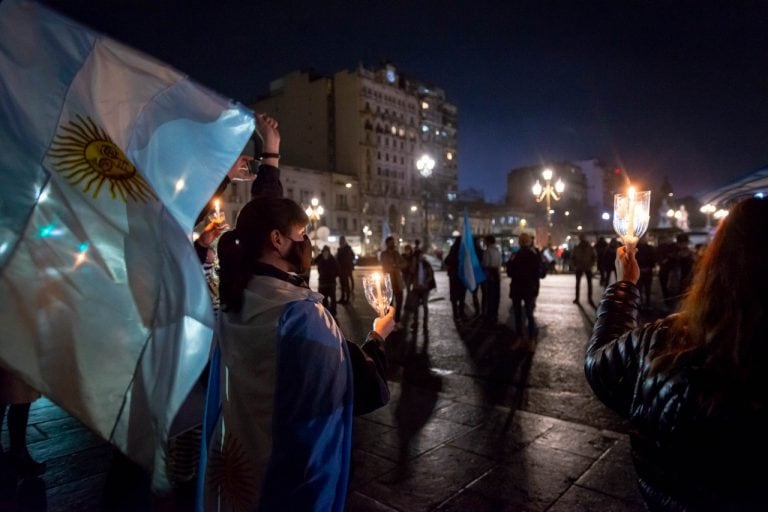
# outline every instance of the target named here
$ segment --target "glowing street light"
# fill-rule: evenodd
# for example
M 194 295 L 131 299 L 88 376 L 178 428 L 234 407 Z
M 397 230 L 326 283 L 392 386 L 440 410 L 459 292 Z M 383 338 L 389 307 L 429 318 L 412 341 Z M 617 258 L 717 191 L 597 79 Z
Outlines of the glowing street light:
M 553 177 L 553 171 L 547 168 L 542 171 L 542 176 L 545 182 L 543 187 L 538 179 L 533 186 L 532 191 L 537 202 L 541 202 L 546 199 L 546 205 L 548 232 L 548 245 L 551 245 L 551 231 L 552 225 L 551 214 L 552 216 L 551 200 L 559 201 L 561 195 L 565 189 L 565 185 L 560 178 L 554 185 L 550 184 Z
M 429 250 L 429 233 L 428 200 L 427 179 L 431 176 L 436 163 L 432 157 L 424 153 L 416 162 L 416 167 L 423 179 L 422 184 L 422 196 L 424 215 L 424 233 L 423 238 L 425 251 Z
M 315 197 L 311 199 L 310 204 L 311 205 L 306 208 L 305 212 L 307 215 L 312 226 L 313 234 L 314 245 L 316 246 L 317 233 L 318 224 L 321 217 L 324 213 L 324 209 L 322 205 L 319 204 L 319 200 Z
M 704 205 L 700 207 L 700 212 L 706 214 L 706 227 L 708 231 L 711 226 L 711 217 L 717 210 L 716 206 L 710 203 Z

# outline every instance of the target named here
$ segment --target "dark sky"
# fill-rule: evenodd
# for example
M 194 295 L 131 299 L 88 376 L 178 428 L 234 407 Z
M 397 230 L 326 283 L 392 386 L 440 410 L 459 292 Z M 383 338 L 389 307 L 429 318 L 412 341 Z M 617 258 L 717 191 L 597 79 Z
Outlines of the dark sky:
M 363 63 L 373 67 L 389 59 L 405 73 L 442 87 L 459 110 L 459 187 L 483 189 L 491 201 L 502 197 L 509 169 L 549 161 L 597 158 L 625 167 L 631 176 L 655 189 L 666 175 L 679 195 L 702 192 L 768 164 L 768 2 L 595 1 L 401 2 L 390 1 L 304 2 L 222 2 L 53 0 L 46 2 L 90 26 L 169 63 L 209 87 L 244 103 L 266 92 L 270 81 L 296 69 L 311 69 L 328 74 Z

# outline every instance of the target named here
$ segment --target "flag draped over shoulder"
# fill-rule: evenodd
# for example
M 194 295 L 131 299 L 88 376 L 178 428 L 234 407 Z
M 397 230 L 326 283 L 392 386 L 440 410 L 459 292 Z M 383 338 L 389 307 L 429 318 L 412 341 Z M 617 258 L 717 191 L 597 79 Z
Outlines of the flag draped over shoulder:
M 474 291 L 485 279 L 485 275 L 480 264 L 475 248 L 467 211 L 465 209 L 464 216 L 464 226 L 459 253 L 459 278 L 467 290 Z
M 137 462 L 152 470 L 155 487 L 165 486 L 164 447 L 173 417 L 208 360 L 214 316 L 202 270 L 189 239 L 195 218 L 245 146 L 255 126 L 252 112 L 199 86 L 178 71 L 88 29 L 36 3 L 20 0 L 4 0 L 0 5 L 0 305 L 0 364 L 46 395 Z

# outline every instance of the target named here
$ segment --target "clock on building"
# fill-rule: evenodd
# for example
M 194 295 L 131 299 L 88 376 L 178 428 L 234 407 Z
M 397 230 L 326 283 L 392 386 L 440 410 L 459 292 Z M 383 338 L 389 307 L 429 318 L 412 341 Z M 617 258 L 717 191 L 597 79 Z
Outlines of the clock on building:
M 392 84 L 396 81 L 397 76 L 396 75 L 395 70 L 390 68 L 386 70 L 386 78 L 389 83 Z

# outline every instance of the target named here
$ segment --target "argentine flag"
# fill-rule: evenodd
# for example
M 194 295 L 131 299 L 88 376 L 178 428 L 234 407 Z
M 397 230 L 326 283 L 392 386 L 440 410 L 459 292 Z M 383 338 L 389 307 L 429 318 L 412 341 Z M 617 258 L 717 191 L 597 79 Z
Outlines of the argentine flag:
M 192 82 L 183 74 L 31 1 L 5 0 L 0 5 L 0 324 L 0 364 L 30 384 L 144 467 L 152 469 L 155 487 L 165 486 L 165 444 L 171 422 L 208 359 L 213 329 L 213 316 L 207 287 L 190 239 L 194 220 L 243 149 L 255 126 L 252 112 Z
M 467 290 L 474 291 L 485 279 L 485 275 L 479 262 L 477 254 L 475 250 L 474 241 L 466 209 L 464 212 L 464 227 L 459 254 L 459 278 Z

